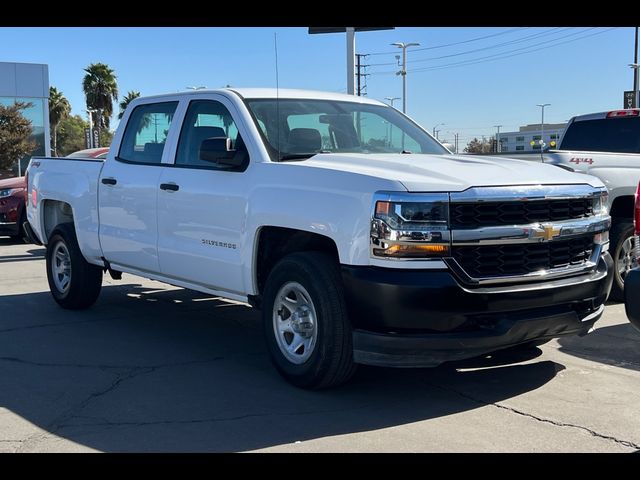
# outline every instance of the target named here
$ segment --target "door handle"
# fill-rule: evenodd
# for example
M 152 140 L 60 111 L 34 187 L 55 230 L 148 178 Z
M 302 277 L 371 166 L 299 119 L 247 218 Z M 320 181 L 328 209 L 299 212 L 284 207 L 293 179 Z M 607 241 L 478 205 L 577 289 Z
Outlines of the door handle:
M 109 185 L 116 185 L 117 183 L 117 179 L 113 178 L 102 178 L 101 181 L 102 184 Z
M 160 184 L 160 190 L 171 191 L 178 191 L 180 186 L 174 183 L 164 183 Z

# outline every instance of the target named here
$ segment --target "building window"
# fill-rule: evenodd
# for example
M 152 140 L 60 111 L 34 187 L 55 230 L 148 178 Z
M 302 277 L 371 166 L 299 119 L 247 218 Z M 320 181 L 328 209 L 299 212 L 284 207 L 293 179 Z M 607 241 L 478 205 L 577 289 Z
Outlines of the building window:
M 559 135 L 557 134 L 552 134 L 551 136 L 550 134 L 550 139 L 554 140 L 558 139 Z
M 536 144 L 532 146 L 533 150 L 540 150 L 541 147 L 540 144 Z
M 515 148 L 516 151 L 523 151 L 524 149 L 524 145 L 517 145 Z
M 516 142 L 524 142 L 524 136 L 518 136 L 515 138 Z
M 541 140 L 541 135 L 534 135 L 532 139 L 535 141 L 537 141 Z

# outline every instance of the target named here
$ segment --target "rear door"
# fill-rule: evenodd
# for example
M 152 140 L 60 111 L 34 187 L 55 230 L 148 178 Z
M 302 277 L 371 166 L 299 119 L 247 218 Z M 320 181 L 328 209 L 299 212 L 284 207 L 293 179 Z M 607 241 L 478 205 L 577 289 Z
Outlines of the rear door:
M 159 188 L 159 181 L 163 168 L 163 157 L 167 153 L 165 148 L 172 129 L 174 115 L 179 104 L 178 100 L 140 104 L 122 121 L 127 121 L 126 127 L 120 139 L 120 148 L 105 164 L 102 170 L 98 186 L 99 192 L 100 241 L 104 256 L 112 264 L 150 272 L 160 272 L 157 251 L 157 200 Z
M 171 186 L 158 192 L 158 251 L 161 271 L 163 275 L 210 288 L 240 294 L 244 293 L 241 249 L 246 237 L 243 226 L 246 218 L 250 168 L 249 155 L 242 138 L 244 132 L 234 105 L 221 95 L 211 95 L 190 101 L 184 117 L 175 155 L 175 164 L 164 169 L 160 179 L 161 185 Z M 231 168 L 201 160 L 198 155 L 202 141 L 214 137 L 229 137 L 237 154 L 243 161 L 243 166 Z

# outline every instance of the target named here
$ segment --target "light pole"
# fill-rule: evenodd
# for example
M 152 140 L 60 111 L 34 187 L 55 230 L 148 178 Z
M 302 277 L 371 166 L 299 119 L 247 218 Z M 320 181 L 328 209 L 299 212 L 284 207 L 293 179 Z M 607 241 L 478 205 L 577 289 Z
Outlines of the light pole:
M 640 91 L 640 77 L 638 67 L 637 68 L 638 62 L 638 54 L 639 32 L 639 27 L 635 27 L 634 57 L 634 64 L 632 64 L 636 66 L 631 68 L 635 68 L 634 83 L 633 87 L 635 94 L 635 108 L 640 107 L 640 97 L 639 99 L 640 94 L 639 89 Z
M 501 152 L 500 137 L 500 128 L 503 126 L 501 125 L 496 125 L 493 127 L 497 128 L 496 141 L 496 152 L 499 153 Z
M 546 106 L 550 106 L 552 104 L 546 103 L 544 104 L 537 104 L 537 106 L 541 107 L 541 135 L 540 146 L 541 160 L 544 161 L 543 158 L 543 152 L 545 143 L 544 140 L 544 109 Z
M 402 69 L 398 72 L 396 72 L 396 75 L 401 75 L 403 79 L 403 108 L 402 112 L 406 114 L 406 77 L 407 73 L 406 64 L 406 49 L 412 46 L 420 46 L 420 43 L 414 42 L 407 42 L 409 43 L 401 42 L 395 42 L 390 45 L 395 46 L 402 49 Z
M 89 136 L 89 144 L 88 148 L 92 148 L 94 147 L 93 142 L 93 126 L 92 113 L 94 113 L 98 111 L 95 109 L 87 109 L 84 111 L 86 111 L 88 115 L 89 125 L 90 126 L 89 131 L 90 129 Z
M 392 137 L 393 127 L 391 123 L 388 124 L 389 132 L 388 136 L 389 140 L 389 147 L 393 146 L 392 145 Z M 384 99 L 389 101 L 389 105 L 393 108 L 394 108 L 393 104 L 395 100 L 401 99 L 399 98 L 401 97 L 383 97 L 386 98 Z
M 640 94 L 638 91 L 638 85 L 640 82 L 640 63 L 633 63 L 628 65 L 634 70 L 634 87 L 635 97 L 634 108 L 640 108 L 640 97 L 639 99 Z
M 436 129 L 439 126 L 443 126 L 447 124 L 443 123 L 438 123 L 440 124 L 436 124 L 433 128 L 432 131 L 434 138 L 437 138 Z
M 389 105 L 392 107 L 394 106 L 393 104 L 395 100 L 397 100 L 401 98 L 399 97 L 384 97 L 384 99 L 389 101 Z

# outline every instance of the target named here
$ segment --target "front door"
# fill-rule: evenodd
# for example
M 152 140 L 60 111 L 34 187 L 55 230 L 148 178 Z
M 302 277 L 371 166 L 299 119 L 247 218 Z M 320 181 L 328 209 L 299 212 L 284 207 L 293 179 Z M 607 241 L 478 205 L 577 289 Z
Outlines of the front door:
M 139 105 L 128 117 L 127 125 L 122 137 L 119 151 L 105 163 L 98 183 L 100 225 L 99 236 L 102 249 L 105 257 L 114 267 L 121 266 L 154 273 L 160 272 L 157 251 L 157 202 L 160 177 L 164 168 L 162 160 L 166 141 L 178 101 Z
M 248 189 L 245 172 L 249 165 L 248 154 L 237 125 L 230 111 L 232 105 L 224 106 L 222 97 L 220 101 L 199 99 L 190 102 L 185 115 L 176 151 L 175 164 L 162 172 L 160 182 L 165 188 L 158 193 L 158 251 L 161 273 L 166 276 L 214 289 L 240 294 L 244 293 L 241 248 L 244 241 L 243 228 L 246 216 Z M 199 153 L 203 139 L 229 137 L 237 156 L 244 163 L 239 167 L 231 167 L 201 160 Z

